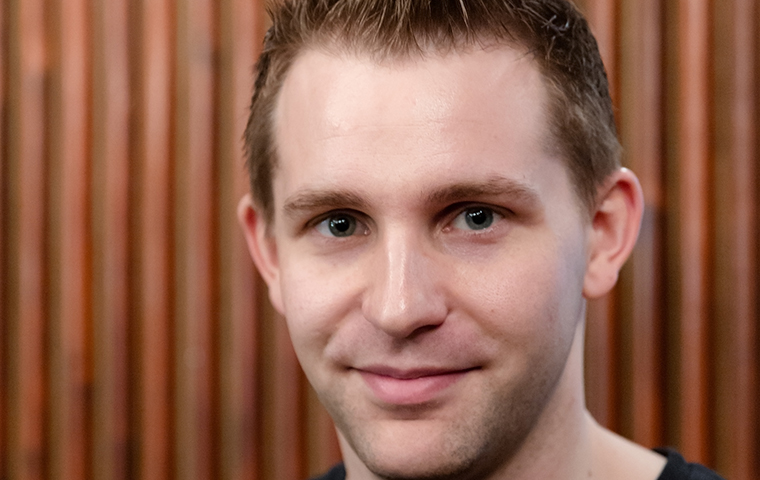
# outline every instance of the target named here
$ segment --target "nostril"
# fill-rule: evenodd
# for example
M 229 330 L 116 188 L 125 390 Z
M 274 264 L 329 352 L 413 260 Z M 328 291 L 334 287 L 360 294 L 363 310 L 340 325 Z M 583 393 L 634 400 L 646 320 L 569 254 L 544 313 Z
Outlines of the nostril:
M 402 308 L 397 298 L 395 303 L 386 300 L 375 303 L 370 300 L 365 306 L 364 313 L 367 320 L 376 328 L 395 338 L 409 340 L 439 328 L 447 316 L 447 312 L 442 299 L 436 298 L 430 298 L 422 299 L 420 294 L 417 298 L 407 299 Z M 438 297 L 434 293 L 426 296 Z
M 440 326 L 440 324 L 428 324 L 430 325 L 425 325 L 418 328 L 411 333 L 407 338 L 412 339 L 416 337 L 420 336 L 428 332 L 438 329 Z

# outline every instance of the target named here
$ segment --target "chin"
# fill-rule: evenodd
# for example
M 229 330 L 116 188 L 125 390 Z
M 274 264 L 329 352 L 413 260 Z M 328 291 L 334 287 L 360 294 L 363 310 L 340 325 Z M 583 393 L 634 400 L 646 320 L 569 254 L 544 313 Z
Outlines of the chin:
M 349 436 L 352 449 L 370 471 L 380 478 L 389 480 L 416 479 L 423 480 L 470 479 L 483 478 L 490 462 L 485 461 L 481 435 L 474 431 L 471 425 L 438 422 L 410 421 L 393 421 L 370 431 L 364 428 L 362 433 Z M 476 464 L 478 469 L 474 470 Z
M 364 463 L 370 471 L 380 478 L 390 480 L 411 480 L 415 479 L 424 480 L 437 480 L 471 478 L 475 478 L 470 472 L 473 462 L 464 458 L 440 458 L 440 454 L 429 456 L 421 454 L 411 458 L 406 455 L 399 457 L 384 456 L 382 461 L 377 462 L 370 458 Z
M 533 431 L 553 394 L 562 370 L 558 368 L 550 370 L 526 369 L 531 374 L 511 376 L 508 380 L 497 382 L 500 389 L 478 384 L 466 386 L 468 395 L 454 393 L 437 404 L 395 409 L 380 407 L 360 396 L 345 396 L 334 390 L 323 397 L 323 402 L 334 420 L 343 440 L 343 445 L 370 471 L 382 479 L 427 479 L 480 479 L 489 477 L 496 472 L 508 470 L 523 446 L 529 432 Z

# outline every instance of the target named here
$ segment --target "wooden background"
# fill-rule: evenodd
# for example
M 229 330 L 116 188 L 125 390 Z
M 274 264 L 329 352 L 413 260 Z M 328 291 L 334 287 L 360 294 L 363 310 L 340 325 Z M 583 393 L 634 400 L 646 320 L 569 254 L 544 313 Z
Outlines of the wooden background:
M 338 458 L 331 425 L 299 371 L 282 322 L 273 315 L 247 256 L 233 213 L 247 183 L 240 151 L 253 65 L 266 24 L 260 0 L 0 0 L 0 479 L 298 479 L 322 470 Z M 760 479 L 759 364 L 760 198 L 760 0 L 586 0 L 581 3 L 597 32 L 611 78 L 627 163 L 640 175 L 646 192 L 647 213 L 639 244 L 613 296 L 590 305 L 587 356 L 588 405 L 600 422 L 645 445 L 672 445 L 735 480 Z

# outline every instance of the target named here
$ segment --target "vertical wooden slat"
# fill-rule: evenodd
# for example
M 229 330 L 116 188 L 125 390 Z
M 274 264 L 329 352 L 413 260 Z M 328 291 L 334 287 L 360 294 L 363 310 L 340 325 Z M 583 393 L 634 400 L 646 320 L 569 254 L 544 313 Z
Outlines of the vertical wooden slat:
M 261 433 L 261 478 L 270 479 L 293 479 L 306 477 L 306 462 L 303 438 L 304 432 L 302 374 L 289 337 L 284 319 L 275 313 L 269 304 L 265 303 L 260 313 L 261 317 L 259 345 L 262 353 L 262 370 L 260 378 L 262 411 L 261 416 L 262 428 Z
M 713 292 L 715 371 L 715 408 L 712 417 L 715 427 L 715 463 L 726 478 L 738 479 L 758 478 L 754 460 L 758 445 L 756 382 L 757 370 L 757 329 L 758 313 L 757 290 L 758 230 L 757 223 L 758 179 L 756 139 L 756 107 L 758 99 L 754 90 L 755 71 L 756 28 L 752 1 L 732 0 L 713 5 L 714 25 L 714 107 L 715 155 L 714 161 L 715 187 L 710 199 L 715 206 L 715 254 L 713 258 L 715 281 Z
M 680 363 L 679 361 L 678 308 L 680 294 L 679 273 L 679 241 L 678 179 L 679 99 L 678 90 L 679 66 L 678 53 L 679 49 L 678 4 L 677 0 L 664 0 L 664 50 L 663 67 L 665 79 L 663 101 L 665 148 L 665 238 L 664 245 L 666 261 L 665 281 L 663 287 L 666 298 L 665 307 L 665 342 L 663 346 L 665 357 L 665 406 L 666 416 L 664 420 L 665 434 L 665 443 L 675 447 L 678 443 L 679 419 L 678 394 L 680 384 L 678 379 Z
M 3 280 L 6 301 L 3 322 L 7 337 L 7 377 L 3 393 L 7 410 L 7 477 L 11 479 L 42 479 L 44 472 L 43 443 L 44 399 L 44 277 L 45 181 L 45 177 L 44 136 L 44 76 L 46 65 L 45 33 L 42 1 L 8 1 L 8 38 L 8 138 L 7 157 L 3 159 L 7 169 L 9 214 L 6 224 L 9 230 L 6 237 L 7 263 Z
M 48 416 L 46 428 L 48 433 L 47 452 L 47 472 L 50 477 L 62 477 L 65 463 L 65 410 L 63 350 L 61 315 L 62 297 L 63 293 L 60 280 L 62 275 L 61 238 L 63 223 L 61 203 L 64 187 L 62 180 L 64 157 L 62 151 L 64 130 L 62 125 L 64 100 L 63 83 L 63 51 L 65 46 L 63 41 L 60 2 L 54 2 L 49 5 L 47 30 L 52 38 L 50 55 L 52 59 L 48 92 L 48 153 L 50 157 L 48 182 L 49 228 L 51 241 L 48 246 L 50 288 L 49 295 L 48 357 L 49 367 L 49 379 L 48 384 L 51 400 L 48 407 Z
M 755 98 L 755 158 L 760 157 L 760 39 L 756 34 L 754 38 L 755 58 L 755 65 L 753 83 Z M 754 387 L 749 393 L 756 398 L 760 398 L 760 355 L 760 304 L 755 309 L 754 326 L 755 332 L 753 353 L 755 360 L 755 368 Z M 757 430 L 754 438 L 755 452 L 760 451 L 760 407 L 755 406 L 755 426 Z M 755 250 L 755 265 L 754 270 L 755 288 L 760 290 L 760 245 Z M 754 460 L 746 460 L 751 466 L 755 478 L 760 477 L 760 456 L 755 453 L 750 456 L 754 456 Z M 753 4 L 755 23 L 755 32 L 760 28 L 760 2 L 755 0 Z M 756 175 L 755 198 L 760 200 L 760 168 L 756 166 Z M 756 228 L 760 228 L 760 207 L 755 212 L 755 222 Z
M 259 305 L 262 299 L 263 281 L 256 275 L 243 236 L 237 232 L 234 250 L 238 253 L 234 261 L 235 273 L 232 277 L 235 285 L 233 320 L 237 333 L 238 366 L 236 383 L 240 386 L 241 400 L 245 420 L 238 428 L 241 432 L 241 465 L 240 478 L 256 478 L 260 470 L 262 445 L 264 440 L 259 437 L 259 419 L 262 414 L 259 377 L 261 355 L 257 341 L 262 320 Z M 244 17 L 235 15 L 238 23 L 236 28 L 237 48 L 236 52 L 234 117 L 235 121 L 234 135 L 239 138 L 238 145 L 242 145 L 242 137 L 248 118 L 248 109 L 252 92 L 253 64 L 259 53 L 266 26 L 266 17 L 263 0 L 257 0 L 253 3 L 252 22 L 247 29 L 242 23 Z M 237 165 L 234 170 L 235 202 L 237 207 L 237 197 L 249 191 L 249 183 L 244 164 L 233 163 L 242 167 L 243 174 Z M 243 10 L 241 4 L 251 3 L 246 0 L 237 0 L 235 11 Z
M 754 148 L 756 158 L 760 157 L 760 38 L 755 34 L 754 41 L 755 54 L 753 86 L 755 99 L 755 112 L 754 116 L 755 122 Z M 755 359 L 754 386 L 750 393 L 755 398 L 760 398 L 760 360 L 760 304 L 755 308 L 754 326 L 755 332 L 753 348 L 753 354 Z M 760 451 L 760 408 L 755 405 L 755 431 L 754 440 L 755 452 Z M 756 290 L 760 288 L 760 245 L 755 249 L 756 259 L 754 271 L 755 285 Z M 755 460 L 746 460 L 751 466 L 755 478 L 760 477 L 760 457 L 755 453 L 750 455 Z M 753 3 L 754 15 L 754 31 L 760 30 L 760 1 L 756 0 Z M 755 193 L 756 198 L 760 198 L 760 167 L 757 167 L 756 179 L 757 183 Z M 756 228 L 760 228 L 760 208 L 755 211 Z
M 584 369 L 586 404 L 589 411 L 600 425 L 618 431 L 618 412 L 617 403 L 618 393 L 616 368 L 617 364 L 617 345 L 614 314 L 615 302 L 615 296 L 613 292 L 601 299 L 593 300 L 588 303 L 587 310 Z
M 139 171 L 138 180 L 139 217 L 136 237 L 140 243 L 136 292 L 138 298 L 137 319 L 137 378 L 137 418 L 138 426 L 137 469 L 138 479 L 153 480 L 169 478 L 171 468 L 170 453 L 171 404 L 170 323 L 172 319 L 172 280 L 171 227 L 172 166 L 170 154 L 172 62 L 171 43 L 173 26 L 170 17 L 170 0 L 141 0 L 137 6 L 135 42 L 136 56 L 136 86 L 135 113 L 137 127 L 135 131 L 136 157 L 134 161 Z
M 7 337 L 6 333 L 6 304 L 5 285 L 7 281 L 7 267 L 6 236 L 9 226 L 6 222 L 8 215 L 6 210 L 8 190 L 7 173 L 8 168 L 6 164 L 9 157 L 9 152 L 6 144 L 8 124 L 8 100 L 6 86 L 9 69 L 7 52 L 8 46 L 8 30 L 6 0 L 0 0 L 0 157 L 5 160 L 0 161 L 0 391 L 0 472 L 5 472 L 7 463 L 6 458 L 6 404 L 5 400 L 6 382 L 6 355 L 7 351 L 6 344 Z
M 614 104 L 618 103 L 617 93 L 618 85 L 618 11 L 620 0 L 585 0 L 584 11 L 599 46 L 600 53 L 606 69 L 612 97 Z
M 321 404 L 314 391 L 310 386 L 305 385 L 307 394 L 306 405 L 307 427 L 306 437 L 307 449 L 307 474 L 309 478 L 322 474 L 334 465 L 340 461 L 341 457 L 336 433 L 332 419 Z
M 256 346 L 257 323 L 255 302 L 257 286 L 252 265 L 235 217 L 237 202 L 249 188 L 244 168 L 241 136 L 247 120 L 247 106 L 250 100 L 252 75 L 251 67 L 259 47 L 257 41 L 262 34 L 262 12 L 260 3 L 246 0 L 223 0 L 219 5 L 220 60 L 217 85 L 219 113 L 217 144 L 219 205 L 220 263 L 220 346 L 219 351 L 221 448 L 220 479 L 251 479 L 257 476 L 257 416 L 256 379 L 258 350 Z
M 709 66 L 709 5 L 707 0 L 678 0 L 678 168 L 678 194 L 679 228 L 677 240 L 679 247 L 677 262 L 679 279 L 678 332 L 680 339 L 678 382 L 678 433 L 679 445 L 685 455 L 693 461 L 707 462 L 709 427 L 707 418 L 709 405 L 708 370 L 709 353 L 708 349 L 709 303 L 708 297 L 709 271 L 709 213 L 706 193 L 709 185 L 709 90 L 708 86 Z
M 645 194 L 645 214 L 635 253 L 621 274 L 620 289 L 622 298 L 618 312 L 622 327 L 621 356 L 624 385 L 621 406 L 624 412 L 623 431 L 635 441 L 651 448 L 662 443 L 662 357 L 660 345 L 662 337 L 661 248 L 661 229 L 663 201 L 660 104 L 662 78 L 660 69 L 661 19 L 659 0 L 621 1 L 621 57 L 620 61 L 621 137 L 625 151 L 625 162 L 639 175 Z
M 176 255 L 176 342 L 175 363 L 177 370 L 176 440 L 177 444 L 176 469 L 179 478 L 211 478 L 217 452 L 215 438 L 216 431 L 212 408 L 214 399 L 212 393 L 214 352 L 212 330 L 216 327 L 214 270 L 215 246 L 213 236 L 214 216 L 216 209 L 213 193 L 216 173 L 213 157 L 214 111 L 213 67 L 214 61 L 213 3 L 209 0 L 177 0 L 177 63 L 175 155 L 176 163 L 175 177 Z
M 753 141 L 752 145 L 755 161 L 755 183 L 754 190 L 755 204 L 760 203 L 760 169 L 757 161 L 760 157 L 760 38 L 755 34 L 749 44 L 753 50 L 752 60 L 753 64 L 751 91 L 754 98 L 753 123 Z M 760 300 L 754 299 L 755 307 L 753 314 L 750 318 L 750 328 L 754 333 L 753 340 L 748 343 L 750 350 L 749 354 L 754 360 L 751 365 L 753 369 L 749 394 L 754 398 L 760 397 Z M 754 208 L 755 231 L 754 244 L 754 267 L 750 267 L 756 294 L 760 288 L 760 242 L 757 238 L 760 233 L 760 209 Z M 750 428 L 755 429 L 753 437 L 755 452 L 760 451 L 760 407 L 754 404 L 754 423 Z M 750 476 L 755 478 L 760 477 L 760 457 L 755 453 L 748 456 L 754 456 L 754 460 L 744 459 L 736 461 L 749 465 Z M 749 6 L 753 20 L 753 32 L 757 32 L 760 27 L 760 1 L 751 1 Z
M 188 144 L 190 135 L 188 120 L 190 116 L 189 93 L 190 48 L 187 44 L 189 35 L 189 2 L 185 0 L 174 0 L 175 46 L 175 79 L 172 111 L 174 127 L 172 143 L 174 164 L 173 177 L 173 209 L 174 239 L 173 250 L 174 290 L 173 360 L 172 366 L 174 378 L 172 406 L 173 410 L 173 476 L 179 480 L 190 480 L 196 478 L 194 439 L 196 425 L 194 412 L 195 402 L 194 367 L 197 354 L 192 348 L 195 339 L 192 335 L 194 325 L 189 318 L 191 308 L 188 304 L 187 285 L 199 279 L 189 278 L 192 273 L 187 266 L 188 248 L 187 242 L 188 216 L 186 210 L 189 156 L 191 148 Z
M 93 30 L 93 130 L 91 151 L 93 168 L 92 183 L 92 225 L 94 242 L 93 259 L 94 284 L 93 303 L 93 359 L 92 476 L 96 479 L 125 478 L 127 454 L 128 391 L 126 382 L 127 356 L 128 277 L 129 203 L 130 172 L 129 157 L 129 87 L 127 45 L 127 26 L 128 12 L 125 0 L 93 0 L 91 22 Z
M 587 308 L 587 317 L 585 359 L 586 400 L 588 409 L 599 423 L 609 428 L 617 428 L 617 418 L 616 399 L 619 393 L 616 384 L 616 355 L 617 349 L 615 321 L 614 316 L 615 293 L 613 292 L 601 299 L 590 301 Z M 592 28 L 597 38 L 613 96 L 617 89 L 616 84 L 618 63 L 616 58 L 617 42 L 616 3 L 605 0 L 586 0 L 585 11 Z
M 88 11 L 85 0 L 56 1 L 53 11 L 58 15 L 50 15 L 58 47 L 54 77 L 56 107 L 53 113 L 53 143 L 50 149 L 55 170 L 52 176 L 55 180 L 51 193 L 51 204 L 56 208 L 52 231 L 56 242 L 51 256 L 54 262 L 51 275 L 56 286 L 53 296 L 54 306 L 51 315 L 50 344 L 50 388 L 51 396 L 49 469 L 51 478 L 84 478 L 89 465 L 90 433 L 88 421 L 91 380 L 91 350 L 88 341 L 91 325 L 91 257 L 89 227 L 89 156 L 87 147 L 89 139 L 89 70 L 87 40 Z

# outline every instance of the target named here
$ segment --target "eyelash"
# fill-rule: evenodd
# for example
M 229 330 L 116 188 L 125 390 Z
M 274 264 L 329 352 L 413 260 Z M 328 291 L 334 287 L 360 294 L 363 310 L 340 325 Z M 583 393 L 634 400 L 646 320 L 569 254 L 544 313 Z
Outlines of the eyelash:
M 355 222 L 354 228 L 362 227 L 363 231 L 361 236 L 365 236 L 369 234 L 369 227 L 367 226 L 367 222 L 362 219 L 362 215 L 357 212 L 349 210 L 334 210 L 319 216 L 307 223 L 306 228 L 316 231 L 323 236 L 327 238 L 345 239 L 356 236 L 353 232 L 349 235 L 345 236 L 333 235 L 329 235 L 319 231 L 319 226 L 332 219 L 336 219 L 342 216 L 349 217 Z
M 458 203 L 444 210 L 440 216 L 440 221 L 445 221 L 442 232 L 450 232 L 455 229 L 469 235 L 486 235 L 496 227 L 496 223 L 511 215 L 510 211 L 484 204 L 474 203 Z M 342 216 L 348 217 L 353 220 L 354 224 L 348 228 L 362 229 L 360 236 L 367 236 L 370 232 L 370 228 L 362 213 L 350 210 L 333 210 L 317 217 L 306 224 L 305 230 L 314 230 L 325 238 L 346 239 L 358 236 L 354 231 L 344 236 L 338 235 L 333 232 L 330 225 L 323 226 L 329 231 L 320 231 L 320 226 L 332 219 L 338 219 Z M 477 209 L 486 212 L 489 224 L 482 229 L 474 228 L 460 228 L 454 224 L 468 212 L 477 213 Z M 463 217 L 461 221 L 472 227 L 467 218 Z
M 443 230 L 447 232 L 456 229 L 468 235 L 486 235 L 499 225 L 496 224 L 508 216 L 512 213 L 503 209 L 485 204 L 475 203 L 466 203 L 464 204 L 458 204 L 454 205 L 448 209 L 451 214 L 444 214 L 447 220 Z M 488 225 L 482 229 L 468 228 L 457 228 L 454 223 L 462 217 L 461 221 L 467 223 L 466 215 L 468 211 L 474 213 L 478 210 L 486 211 L 490 217 Z
M 501 215 L 490 208 L 486 207 L 471 207 L 462 211 L 453 219 L 452 224 L 455 228 L 459 228 L 462 225 L 456 225 L 460 219 L 465 223 L 466 227 L 459 229 L 463 230 L 480 231 L 489 229 L 493 224 L 493 222 L 498 220 Z M 483 225 L 481 229 L 481 224 Z

